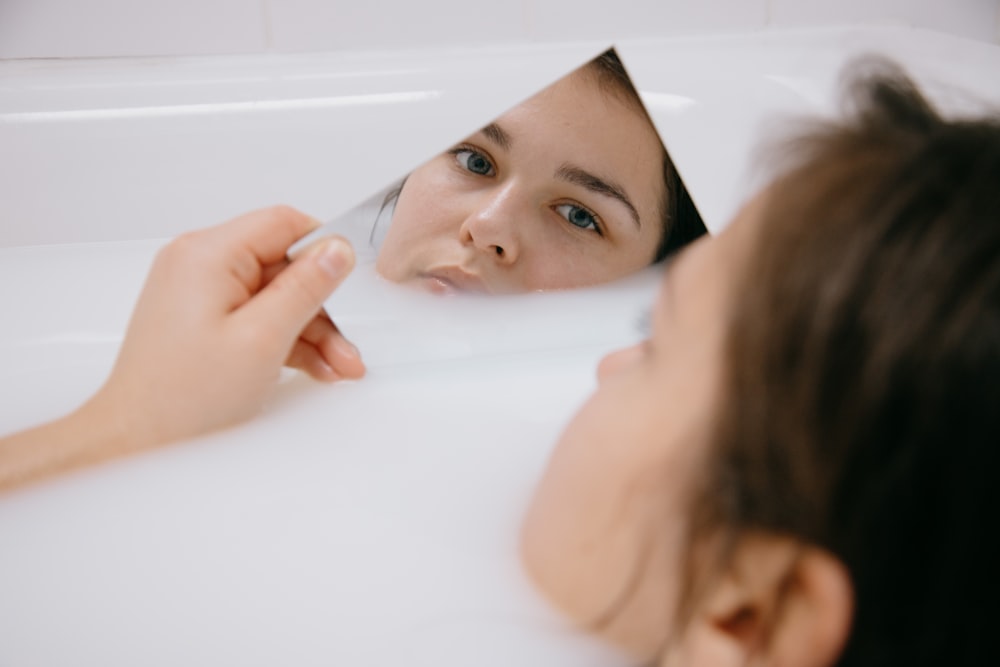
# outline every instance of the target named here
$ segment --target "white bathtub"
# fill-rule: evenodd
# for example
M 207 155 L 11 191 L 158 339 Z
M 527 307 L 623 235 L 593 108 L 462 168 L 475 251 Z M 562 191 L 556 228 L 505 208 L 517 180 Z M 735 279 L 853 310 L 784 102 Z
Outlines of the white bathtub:
M 532 327 L 542 327 L 538 345 L 509 346 L 493 356 L 481 346 L 433 363 L 389 358 L 360 383 L 325 387 L 297 377 L 283 383 L 263 418 L 241 428 L 0 498 L 0 665 L 388 665 L 613 665 L 623 659 L 562 623 L 531 591 L 517 564 L 518 521 L 553 439 L 593 385 L 593 364 L 604 351 L 635 338 L 632 319 L 655 287 L 655 276 L 642 276 L 624 285 L 546 298 L 544 308 L 516 303 L 523 320 L 509 329 L 530 340 Z M 162 239 L 260 205 L 285 201 L 321 217 L 332 217 L 606 46 L 580 44 L 455 52 L 70 62 L 0 62 L 0 369 L 0 433 L 23 427 L 69 410 L 97 387 L 107 371 L 148 263 Z M 619 44 L 619 49 L 711 229 L 721 228 L 754 183 L 748 160 L 766 120 L 791 112 L 830 112 L 838 69 L 851 53 L 879 49 L 899 59 L 949 108 L 967 107 L 975 97 L 1000 103 L 1000 48 L 916 30 L 829 30 Z M 354 303 L 344 317 L 395 317 L 377 304 Z

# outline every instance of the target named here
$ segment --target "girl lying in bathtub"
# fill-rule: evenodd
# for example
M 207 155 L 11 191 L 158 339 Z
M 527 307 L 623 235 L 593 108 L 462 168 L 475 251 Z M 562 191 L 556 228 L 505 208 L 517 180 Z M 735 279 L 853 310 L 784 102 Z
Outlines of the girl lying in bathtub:
M 385 278 L 438 292 L 471 291 L 510 293 L 598 284 L 622 277 L 658 260 L 706 231 L 618 57 L 610 50 L 498 118 L 474 135 L 413 171 L 396 194 L 392 223 L 378 254 L 376 269 Z
M 819 126 L 793 144 L 791 165 L 716 238 L 704 238 L 678 257 L 665 275 L 647 342 L 609 356 L 599 365 L 600 385 L 558 442 L 524 525 L 523 557 L 538 586 L 572 617 L 653 665 L 1000 665 L 1000 650 L 994 637 L 1000 542 L 990 536 L 989 523 L 1000 511 L 1000 176 L 1000 120 L 943 121 L 899 72 L 883 69 L 857 83 L 856 111 L 843 123 Z M 178 239 L 159 254 L 109 381 L 87 405 L 59 422 L 0 441 L 0 469 L 5 487 L 222 426 L 253 414 L 284 360 L 312 371 L 316 359 L 348 378 L 364 373 L 356 354 L 316 312 L 352 265 L 352 251 L 339 240 L 324 240 L 286 267 L 283 252 L 316 223 L 290 209 L 272 209 Z

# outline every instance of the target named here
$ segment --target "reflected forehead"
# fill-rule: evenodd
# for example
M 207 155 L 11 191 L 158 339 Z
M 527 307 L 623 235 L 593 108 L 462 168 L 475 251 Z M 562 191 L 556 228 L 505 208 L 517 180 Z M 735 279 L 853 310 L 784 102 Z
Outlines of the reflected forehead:
M 491 126 L 499 125 L 509 130 L 513 127 L 520 136 L 540 126 L 547 131 L 564 129 L 578 132 L 579 145 L 590 146 L 601 144 L 612 147 L 621 145 L 622 136 L 629 133 L 635 138 L 642 134 L 641 144 L 649 144 L 662 151 L 662 143 L 639 98 L 624 98 L 614 86 L 603 85 L 598 76 L 584 68 L 567 75 L 504 113 Z M 625 155 L 631 160 L 635 160 L 634 147 L 624 148 Z

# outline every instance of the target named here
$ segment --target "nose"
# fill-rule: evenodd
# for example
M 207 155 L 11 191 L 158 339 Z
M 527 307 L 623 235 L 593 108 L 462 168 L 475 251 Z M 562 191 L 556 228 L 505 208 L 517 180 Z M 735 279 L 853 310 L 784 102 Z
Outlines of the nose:
M 602 383 L 636 361 L 642 353 L 642 343 L 612 352 L 602 358 L 598 365 L 597 371 L 598 381 Z
M 518 227 L 517 222 L 523 197 L 514 182 L 486 193 L 476 201 L 472 210 L 464 221 L 460 230 L 460 240 L 466 244 L 470 244 L 502 264 L 512 264 L 517 261 L 522 249 L 522 231 Z

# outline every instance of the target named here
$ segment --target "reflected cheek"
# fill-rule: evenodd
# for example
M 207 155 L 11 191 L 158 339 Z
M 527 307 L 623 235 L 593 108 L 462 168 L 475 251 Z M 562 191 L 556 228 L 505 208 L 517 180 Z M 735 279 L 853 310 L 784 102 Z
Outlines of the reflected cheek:
M 605 242 L 586 237 L 579 233 L 569 233 L 566 228 L 567 223 L 550 211 L 534 209 L 534 213 L 518 215 L 516 219 L 516 237 L 520 251 L 518 265 L 527 289 L 562 289 L 601 284 L 620 277 L 624 274 L 617 265 L 616 253 L 601 245 Z
M 444 246 L 452 239 L 456 237 L 461 218 L 460 213 L 453 204 L 454 198 L 441 188 L 425 182 L 413 175 L 407 182 L 394 208 L 389 228 L 379 252 L 376 267 L 380 274 L 391 280 L 405 280 L 434 264 Z

